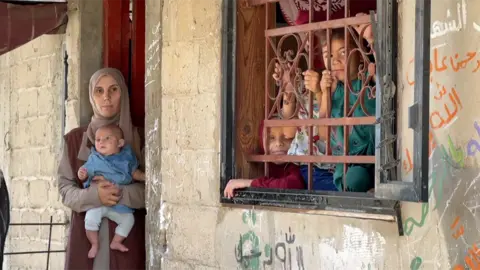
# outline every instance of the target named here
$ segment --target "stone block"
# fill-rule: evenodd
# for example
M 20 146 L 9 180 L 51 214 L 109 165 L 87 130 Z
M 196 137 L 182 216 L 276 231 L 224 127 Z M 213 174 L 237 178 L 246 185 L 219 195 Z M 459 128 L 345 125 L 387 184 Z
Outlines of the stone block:
M 218 96 L 214 94 L 199 94 L 194 97 L 172 98 L 163 97 L 162 102 L 162 130 L 161 134 L 162 138 L 162 149 L 174 149 L 179 148 L 183 150 L 190 149 L 205 149 L 218 151 L 219 143 L 218 139 L 219 127 L 219 117 L 218 113 L 219 107 L 217 102 Z
M 189 260 L 195 261 L 199 264 L 212 266 L 216 266 L 217 262 L 215 258 L 215 236 L 218 208 L 208 207 L 203 207 L 195 205 L 176 205 L 172 208 L 171 219 L 169 223 L 167 231 L 167 246 L 170 258 L 174 259 Z
M 35 59 L 41 57 L 52 55 L 52 54 L 61 52 L 62 48 L 63 40 L 64 35 L 43 35 L 17 48 L 9 53 L 16 62 L 20 62 L 31 59 Z
M 17 267 L 20 269 L 45 269 L 47 261 L 46 260 L 46 254 L 45 253 L 41 254 L 36 254 L 16 256 L 10 256 L 10 263 L 12 268 Z M 14 251 L 45 251 L 48 247 L 48 243 L 45 241 L 26 239 L 15 239 L 15 241 L 12 241 L 9 250 Z M 51 250 L 59 250 L 63 249 L 63 246 L 55 243 L 51 243 Z
M 188 150 L 179 152 L 167 151 L 162 151 L 162 164 L 161 168 L 162 190 L 162 199 L 174 203 L 186 203 L 206 205 L 218 205 L 219 201 L 220 170 L 219 165 L 219 156 L 217 152 L 209 151 L 195 151 Z
M 163 38 L 165 42 L 183 41 L 192 40 L 193 38 L 193 10 L 192 12 L 193 4 L 194 0 L 187 0 L 180 2 L 173 0 L 164 0 L 163 9 L 162 24 Z
M 52 56 L 44 57 L 31 59 L 20 63 L 13 66 L 12 69 L 11 76 L 12 90 L 16 90 L 20 89 L 37 87 L 49 85 L 53 71 L 51 70 L 52 62 L 58 60 Z
M 12 102 L 11 107 L 16 111 L 15 114 L 19 119 L 23 118 L 34 117 L 38 115 L 38 111 L 39 105 L 37 88 L 32 88 L 25 90 L 13 90 L 11 98 Z
M 221 57 L 221 44 L 220 40 L 207 40 L 203 43 L 201 43 L 200 50 L 200 54 L 199 65 L 200 67 L 198 75 L 198 89 L 200 93 L 204 92 L 215 93 L 220 93 L 221 85 L 221 64 L 219 60 Z
M 162 53 L 161 73 L 162 83 L 162 94 L 170 96 L 192 94 L 198 93 L 197 85 L 197 81 L 199 69 L 199 45 L 194 42 L 179 42 L 166 46 L 164 45 Z
M 30 136 L 32 128 L 30 124 L 30 121 L 25 119 L 21 119 L 15 122 L 12 118 L 10 125 L 10 130 L 14 131 L 10 133 L 10 147 L 15 148 L 23 148 L 31 144 L 31 138 Z M 14 117 L 13 114 L 12 117 Z
M 39 165 L 39 175 L 47 177 L 52 177 L 56 178 L 58 167 L 59 160 L 57 158 L 58 153 L 55 153 L 52 148 L 42 148 L 38 150 L 39 161 L 38 159 Z M 58 135 L 54 137 L 59 137 Z
M 40 161 L 39 150 L 18 149 L 14 149 L 11 153 L 11 161 L 12 159 L 10 171 L 11 177 L 37 176 L 39 172 Z
M 31 138 L 31 146 L 49 146 L 54 145 L 57 143 L 56 139 L 58 138 L 54 137 L 55 132 L 57 134 L 60 129 L 60 122 L 55 121 L 54 122 L 55 118 L 49 116 L 47 117 L 39 117 L 35 119 L 29 120 L 30 124 L 32 133 L 30 134 Z
M 80 126 L 80 102 L 76 99 L 71 99 L 66 101 L 65 106 L 66 115 L 65 126 L 65 133 L 67 133 L 71 130 L 79 126 Z
M 37 99 L 38 103 L 37 112 L 39 116 L 55 114 L 59 113 L 62 108 L 61 104 L 57 101 L 61 99 L 61 97 L 53 93 L 52 89 L 43 87 L 38 89 L 38 95 Z
M 27 180 L 19 179 L 14 179 L 16 180 L 11 180 L 9 187 L 10 199 L 12 208 L 21 208 L 26 207 L 29 203 L 28 197 L 29 193 L 29 183 Z M 20 222 L 22 220 L 16 220 L 16 222 Z
M 21 222 L 18 223 L 40 223 L 44 221 L 41 219 L 41 215 L 39 211 L 27 208 L 22 210 Z M 22 230 L 22 237 L 24 238 L 37 239 L 38 241 L 40 234 L 41 226 L 23 226 L 19 228 L 23 229 Z
M 29 202 L 30 207 L 34 209 L 37 208 L 41 208 L 48 207 L 48 201 L 49 201 L 48 197 L 49 191 L 51 188 L 49 181 L 45 180 L 32 180 L 30 181 L 29 182 Z
M 209 0 L 207 1 L 193 1 L 192 5 L 193 17 L 193 38 L 196 39 L 219 40 L 221 36 L 222 18 L 222 0 Z M 177 2 L 179 6 L 183 7 L 183 5 Z M 220 59 L 218 57 L 217 61 Z

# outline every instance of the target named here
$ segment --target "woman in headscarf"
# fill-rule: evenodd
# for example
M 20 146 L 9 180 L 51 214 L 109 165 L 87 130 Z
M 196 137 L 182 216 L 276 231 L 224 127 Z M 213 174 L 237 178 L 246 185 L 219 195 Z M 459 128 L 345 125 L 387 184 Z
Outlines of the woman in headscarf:
M 94 113 L 88 126 L 77 128 L 65 135 L 64 153 L 58 169 L 58 184 L 63 204 L 72 209 L 72 213 L 65 265 L 65 269 L 145 269 L 145 209 L 145 202 L 144 183 L 136 183 L 119 188 L 100 176 L 94 178 L 95 183 L 88 188 L 84 188 L 77 176 L 76 172 L 88 158 L 91 148 L 94 144 L 94 134 L 98 128 L 111 124 L 116 124 L 123 130 L 125 142 L 131 145 L 139 161 L 143 171 L 144 158 L 141 152 L 142 146 L 138 129 L 132 125 L 129 102 L 128 91 L 124 78 L 118 70 L 111 68 L 104 68 L 94 73 L 90 79 L 89 90 L 89 98 Z M 110 250 L 109 244 L 114 234 L 115 222 L 106 219 L 102 221 L 99 234 L 99 251 L 95 259 L 88 259 L 87 255 L 90 244 L 85 234 L 84 225 L 85 211 L 92 208 L 103 206 L 111 206 L 121 204 L 137 210 L 134 212 L 135 224 L 124 243 L 130 250 L 126 253 Z

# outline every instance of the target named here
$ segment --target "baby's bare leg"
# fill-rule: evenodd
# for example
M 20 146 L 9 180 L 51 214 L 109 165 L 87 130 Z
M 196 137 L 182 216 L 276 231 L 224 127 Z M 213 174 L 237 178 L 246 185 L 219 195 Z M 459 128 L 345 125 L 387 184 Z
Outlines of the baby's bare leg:
M 111 249 L 116 250 L 123 252 L 127 252 L 128 248 L 124 245 L 122 243 L 130 232 L 134 224 L 134 217 L 132 213 L 118 213 L 111 209 L 107 214 L 109 218 L 118 224 L 118 225 L 115 231 L 115 235 L 112 240 L 110 247 Z
M 92 246 L 88 253 L 88 258 L 95 258 L 98 252 L 99 248 L 99 241 L 98 232 L 103 215 L 103 214 L 106 209 L 107 208 L 102 207 L 94 208 L 87 211 L 85 219 L 85 226 L 87 239 L 88 239 Z
M 125 238 L 126 237 L 121 236 L 117 234 L 115 234 L 110 245 L 110 248 L 113 250 L 117 250 L 123 252 L 127 252 L 128 250 L 128 248 L 124 245 L 122 243 Z
M 98 252 L 99 245 L 98 238 L 98 231 L 92 231 L 86 230 L 86 233 L 87 237 L 91 244 L 91 248 L 88 253 L 88 258 L 95 258 Z

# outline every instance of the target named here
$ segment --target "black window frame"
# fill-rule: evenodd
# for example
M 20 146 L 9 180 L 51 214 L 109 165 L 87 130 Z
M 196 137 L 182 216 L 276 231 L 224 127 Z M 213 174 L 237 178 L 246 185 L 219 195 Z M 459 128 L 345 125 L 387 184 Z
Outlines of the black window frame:
M 319 210 L 393 216 L 398 225 L 399 235 L 403 235 L 400 201 L 428 202 L 428 134 L 429 90 L 430 12 L 430 0 L 416 0 L 415 16 L 416 20 L 415 55 L 424 57 L 415 57 L 415 103 L 410 109 L 410 118 L 409 127 L 414 129 L 414 148 L 419 154 L 414 157 L 414 182 L 395 181 L 396 166 L 388 166 L 398 161 L 383 160 L 382 148 L 390 147 L 396 148 L 395 139 L 396 123 L 390 134 L 383 129 L 382 121 L 394 121 L 394 115 L 382 115 L 382 109 L 392 109 L 387 105 L 379 103 L 387 86 L 391 87 L 395 85 L 396 78 L 397 32 L 397 0 L 377 0 L 376 18 L 371 12 L 373 29 L 376 35 L 375 50 L 377 54 L 377 78 L 385 78 L 386 84 L 377 79 L 377 104 L 376 153 L 376 168 L 385 168 L 386 173 L 379 173 L 378 169 L 375 176 L 375 193 L 333 192 L 247 188 L 238 191 L 233 199 L 228 199 L 223 196 L 223 191 L 230 179 L 235 178 L 235 116 L 236 26 L 236 0 L 223 2 L 222 55 L 221 128 L 221 165 L 220 202 L 226 206 L 277 208 L 287 208 L 295 211 L 308 210 Z M 394 98 L 390 103 L 395 106 Z

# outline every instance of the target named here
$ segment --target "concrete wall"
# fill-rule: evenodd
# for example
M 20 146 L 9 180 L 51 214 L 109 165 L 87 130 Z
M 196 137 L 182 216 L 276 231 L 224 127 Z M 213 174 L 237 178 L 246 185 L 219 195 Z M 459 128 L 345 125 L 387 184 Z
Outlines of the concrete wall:
M 220 66 L 221 16 L 221 0 L 195 1 L 165 1 L 147 0 L 147 59 L 152 59 L 147 64 L 147 129 L 148 221 L 147 258 L 150 269 L 157 269 L 160 263 L 164 269 L 287 269 L 450 269 L 458 265 L 459 269 L 468 269 L 466 262 L 476 262 L 467 249 L 480 239 L 476 212 L 478 197 L 476 189 L 479 185 L 475 154 L 479 133 L 474 125 L 477 100 L 476 89 L 478 61 L 479 28 L 474 24 L 476 12 L 480 9 L 479 3 L 465 0 L 467 17 L 461 30 L 448 33 L 432 40 L 432 46 L 442 45 L 438 50 L 439 57 L 446 56 L 447 70 L 433 74 L 433 80 L 445 85 L 448 93 L 454 86 L 462 104 L 457 103 L 457 115 L 437 129 L 433 128 L 438 147 L 433 153 L 431 167 L 435 170 L 431 182 L 434 190 L 430 204 L 403 203 L 402 211 L 406 235 L 399 238 L 396 225 L 392 223 L 343 217 L 330 217 L 313 212 L 299 214 L 251 209 L 233 209 L 219 206 L 219 148 L 221 72 Z M 398 92 L 401 97 L 402 117 L 412 100 L 412 86 L 408 84 L 407 73 L 413 70 L 409 62 L 413 58 L 414 0 L 399 1 L 400 48 Z M 432 20 L 450 21 L 457 18 L 457 3 L 462 4 L 461 0 L 436 1 L 432 9 Z M 433 98 L 438 92 L 432 83 L 432 114 L 438 110 L 444 118 L 444 103 Z M 404 131 L 402 138 L 402 150 L 411 146 L 411 131 Z M 239 254 L 247 254 L 253 250 L 261 253 L 258 257 L 242 258 Z M 408 177 L 409 164 L 407 156 L 402 156 L 405 162 L 404 176 Z M 447 104 L 449 110 L 453 115 L 454 105 Z M 447 155 L 442 155 L 441 146 L 445 146 Z M 448 134 L 453 142 L 453 147 L 448 145 Z M 403 116 L 399 121 L 404 126 L 406 120 Z M 458 69 L 458 62 L 467 59 Z M 453 59 L 454 67 L 450 65 L 450 55 Z M 460 17 L 464 13 L 460 5 Z
M 57 189 L 56 180 L 57 168 L 63 145 L 63 133 L 89 121 L 91 109 L 88 99 L 88 84 L 91 74 L 102 65 L 102 0 L 88 1 L 69 1 L 69 19 L 66 34 L 60 35 L 44 35 L 0 57 L 0 145 L 0 165 L 6 177 L 12 204 L 11 223 L 30 223 L 49 222 L 52 215 L 54 222 L 65 222 L 69 220 L 70 210 L 62 206 Z M 16 226 L 10 228 L 6 252 L 13 251 L 17 252 L 47 250 L 47 246 L 49 230 L 48 226 Z M 43 254 L 7 256 L 4 269 L 45 269 L 47 256 Z M 52 231 L 52 250 L 65 250 L 67 226 L 55 226 Z M 50 269 L 64 269 L 64 253 L 55 253 L 50 255 Z M 69 54 L 67 79 L 64 61 L 65 50 Z

